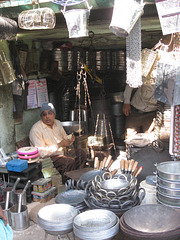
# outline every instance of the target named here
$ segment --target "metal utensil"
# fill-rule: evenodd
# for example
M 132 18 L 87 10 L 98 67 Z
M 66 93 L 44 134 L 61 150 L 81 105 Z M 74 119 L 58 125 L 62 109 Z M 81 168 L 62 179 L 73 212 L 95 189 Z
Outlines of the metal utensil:
M 6 195 L 5 206 L 5 210 L 7 210 L 9 206 L 9 204 L 10 192 L 8 191 L 7 190 Z
M 15 192 L 17 186 L 21 179 L 19 178 L 17 178 L 12 188 L 12 192 Z

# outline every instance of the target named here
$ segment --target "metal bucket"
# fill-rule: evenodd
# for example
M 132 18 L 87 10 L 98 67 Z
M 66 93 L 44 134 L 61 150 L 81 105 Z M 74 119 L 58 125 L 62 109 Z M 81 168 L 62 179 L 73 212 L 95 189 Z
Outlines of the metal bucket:
M 29 226 L 29 222 L 28 211 L 27 206 L 23 205 L 21 206 L 21 210 L 19 214 L 18 211 L 18 205 L 14 205 L 14 206 L 10 208 L 10 212 L 12 223 L 11 227 L 13 227 L 11 228 L 17 231 L 21 231 L 27 229 Z
M 121 0 L 115 0 L 114 3 L 113 13 L 111 21 L 109 28 L 114 34 L 120 37 L 127 37 L 133 28 L 137 21 L 141 16 L 143 13 L 143 9 L 144 5 L 142 0 L 140 5 L 136 0 L 125 0 L 127 1 Z
M 0 205 L 2 207 L 4 215 L 6 216 L 8 224 L 11 225 L 12 224 L 10 212 L 9 213 L 10 208 L 14 205 L 11 203 L 10 202 L 7 210 L 5 210 L 5 202 L 1 202 Z
M 15 193 L 15 204 L 18 204 L 21 193 L 22 195 L 23 189 L 18 189 L 20 190 L 16 190 Z M 22 196 L 22 205 L 26 205 L 27 204 L 26 197 L 26 191 Z
M 90 12 L 90 8 L 87 2 L 86 3 L 89 9 L 75 9 L 66 11 L 66 6 L 64 6 L 64 10 L 62 12 L 65 18 L 69 34 L 69 38 L 75 38 L 84 37 L 89 35 L 88 32 L 88 23 Z

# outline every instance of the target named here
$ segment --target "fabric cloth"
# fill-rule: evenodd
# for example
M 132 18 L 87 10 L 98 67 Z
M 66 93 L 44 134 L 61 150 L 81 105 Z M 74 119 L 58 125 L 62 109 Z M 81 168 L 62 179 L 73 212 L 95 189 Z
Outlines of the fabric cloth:
M 4 224 L 4 222 L 1 218 L 0 220 L 0 240 L 13 240 L 13 232 L 10 226 L 9 225 L 8 223 L 6 227 Z
M 64 183 L 66 182 L 68 178 L 65 176 L 65 172 L 72 171 L 76 169 L 84 168 L 85 164 L 87 158 L 86 153 L 83 149 L 76 149 L 75 152 L 76 156 L 75 158 L 68 156 L 63 155 L 59 155 L 51 157 L 54 167 L 57 169 L 62 176 L 62 182 Z
M 65 131 L 60 121 L 55 119 L 52 129 L 42 122 L 42 120 L 40 120 L 32 126 L 29 136 L 31 145 L 37 147 L 39 151 L 39 156 L 42 158 L 58 155 L 64 155 L 64 150 L 61 146 L 59 149 L 57 144 L 63 140 L 64 139 L 68 139 L 68 136 Z
M 124 103 L 126 104 L 130 104 L 137 109 L 143 112 L 147 112 L 156 111 L 157 107 L 157 100 L 154 99 L 154 86 L 152 85 L 147 85 L 145 84 L 136 90 L 131 100 L 131 96 L 133 89 L 128 85 L 127 84 L 124 93 Z
M 43 111 L 48 110 L 52 111 L 56 116 L 56 111 L 52 103 L 43 103 L 41 108 L 40 109 L 40 115 L 41 115 Z

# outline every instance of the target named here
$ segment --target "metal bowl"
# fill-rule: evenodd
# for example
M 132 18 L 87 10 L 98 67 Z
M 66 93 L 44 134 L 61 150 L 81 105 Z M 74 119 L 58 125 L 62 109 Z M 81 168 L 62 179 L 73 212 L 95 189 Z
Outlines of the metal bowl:
M 168 162 L 164 162 L 157 164 L 157 166 L 156 167 L 158 176 L 163 179 L 175 181 L 180 181 L 180 161 L 166 161 Z
M 158 233 L 148 233 L 137 231 L 134 229 L 133 229 L 126 224 L 124 220 L 124 215 L 122 215 L 120 219 L 120 228 L 123 233 L 127 238 L 129 240 L 170 240 L 168 239 L 175 240 L 179 240 L 180 230 L 180 229 L 175 230 L 171 231 L 162 232 Z
M 123 179 L 108 179 L 110 180 L 105 180 L 101 182 L 100 183 L 101 187 L 106 190 L 116 191 L 122 189 L 120 188 L 124 188 L 129 187 L 129 182 L 127 180 Z
M 73 226 L 73 220 L 75 216 L 79 214 L 79 210 L 72 206 L 68 204 L 53 204 L 44 207 L 41 209 L 39 211 L 37 215 L 38 225 L 42 228 L 47 231 L 58 232 L 67 232 L 72 230 Z
M 143 233 L 150 234 L 161 233 L 174 230 L 180 228 L 180 213 L 175 210 L 172 208 L 159 204 L 147 204 L 138 206 L 132 208 L 126 212 L 123 215 L 125 223 L 131 228 L 135 230 Z
M 95 209 L 93 210 L 89 210 L 82 213 L 81 213 L 74 218 L 73 224 L 76 228 L 86 232 L 92 232 L 100 230 L 100 231 L 108 229 L 114 226 L 116 223 L 117 222 L 116 215 L 112 212 L 108 210 L 100 209 Z
M 116 215 L 116 224 L 110 228 L 108 229 L 100 230 L 96 230 L 90 233 L 85 231 L 83 231 L 79 229 L 74 225 L 73 226 L 73 231 L 75 235 L 76 236 L 81 239 L 86 240 L 109 240 L 113 238 L 119 231 L 119 219 Z

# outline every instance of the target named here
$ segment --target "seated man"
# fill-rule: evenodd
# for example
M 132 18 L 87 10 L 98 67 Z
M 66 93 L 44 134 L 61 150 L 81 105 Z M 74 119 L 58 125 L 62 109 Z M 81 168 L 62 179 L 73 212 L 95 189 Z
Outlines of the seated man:
M 64 174 L 65 172 L 85 167 L 86 158 L 87 158 L 85 151 L 81 149 L 75 149 L 75 157 L 69 156 L 66 151 L 69 146 L 75 141 L 75 136 L 73 135 L 68 136 L 65 131 L 60 121 L 55 119 L 56 111 L 52 103 L 44 103 L 40 109 L 41 120 L 40 120 L 32 126 L 29 136 L 31 145 L 37 147 L 39 151 L 40 158 L 51 157 L 52 160 L 55 167 L 60 173 L 62 176 L 62 182 L 65 183 L 67 179 Z
M 127 84 L 124 93 L 124 98 L 123 113 L 125 114 L 126 118 L 126 122 L 125 126 L 126 132 L 126 138 L 128 138 L 128 133 L 132 134 L 133 132 L 136 133 L 144 133 L 148 131 L 153 121 L 153 120 L 156 116 L 157 104 L 157 100 L 154 99 L 154 86 L 152 85 L 145 85 L 143 84 L 140 88 L 136 89 L 136 90 L 133 96 L 131 97 L 133 89 L 128 85 Z

